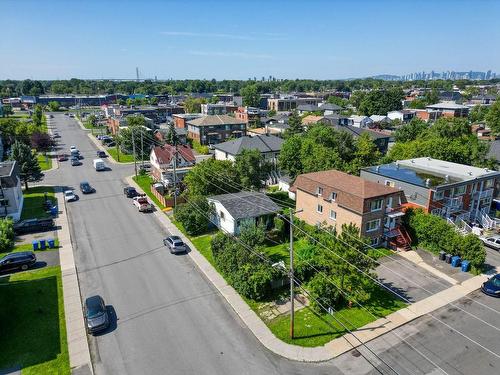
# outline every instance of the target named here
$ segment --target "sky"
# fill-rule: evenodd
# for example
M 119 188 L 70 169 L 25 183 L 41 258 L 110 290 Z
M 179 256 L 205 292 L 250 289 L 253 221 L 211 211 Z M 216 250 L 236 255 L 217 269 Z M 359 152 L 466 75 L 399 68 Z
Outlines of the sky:
M 385 74 L 403 74 L 418 71 L 468 70 L 500 72 L 500 0 L 366 0 L 322 1 L 318 0 L 190 1 L 130 1 L 126 0 L 46 1 L 0 0 L 0 22 L 3 32 L 0 41 L 0 79 L 135 78 L 137 66 L 141 78 L 176 79 L 243 79 L 273 76 L 277 78 L 340 79 Z

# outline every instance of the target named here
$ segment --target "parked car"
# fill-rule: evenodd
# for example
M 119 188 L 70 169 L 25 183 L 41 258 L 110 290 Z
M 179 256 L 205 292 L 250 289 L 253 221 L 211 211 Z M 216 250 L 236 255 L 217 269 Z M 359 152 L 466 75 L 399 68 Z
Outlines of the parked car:
M 133 204 L 138 208 L 139 212 L 149 212 L 153 211 L 153 205 L 149 203 L 148 199 L 144 195 L 140 195 L 133 198 Z
M 75 201 L 78 199 L 72 190 L 66 190 L 68 191 L 64 191 L 64 197 L 66 202 L 70 202 Z
M 99 332 L 104 330 L 109 327 L 109 318 L 108 314 L 103 298 L 97 295 L 87 298 L 85 301 L 84 308 L 84 312 L 85 324 L 87 332 L 91 334 Z
M 141 170 L 148 171 L 150 171 L 152 167 L 151 164 L 147 163 L 145 163 L 139 166 L 140 171 Z
M 176 236 L 169 236 L 163 240 L 163 244 L 169 249 L 171 254 L 186 252 L 187 249 L 185 244 L 183 242 L 180 237 Z
M 58 132 L 54 132 L 52 136 L 54 138 L 61 138 L 60 134 Z
M 35 232 L 48 230 L 54 228 L 54 220 L 51 218 L 39 219 L 35 218 L 33 219 L 23 220 L 18 222 L 13 225 L 14 232 L 17 234 L 31 233 Z
M 71 165 L 74 166 L 78 166 L 82 164 L 79 158 L 77 157 L 72 157 L 71 160 Z
M 500 235 L 491 235 L 493 236 L 481 237 L 480 237 L 484 244 L 487 246 L 496 250 L 500 250 Z
M 481 289 L 482 292 L 490 296 L 496 297 L 500 297 L 500 274 L 496 274 L 488 280 L 482 284 Z
M 58 161 L 61 162 L 66 161 L 68 160 L 68 156 L 65 154 L 62 154 L 58 155 Z
M 130 187 L 129 185 L 129 187 L 125 187 L 123 191 L 127 198 L 133 198 L 137 196 L 138 194 L 138 193 L 134 187 Z
M 73 145 L 71 146 L 70 147 L 70 152 L 78 151 L 77 147 Z
M 95 189 L 87 182 L 85 181 L 80 183 L 80 190 L 81 190 L 83 194 L 90 194 L 95 192 Z
M 7 255 L 0 259 L 0 272 L 3 272 L 17 270 L 26 270 L 35 264 L 37 260 L 35 254 L 29 251 L 19 252 L 11 253 Z
M 103 158 L 107 156 L 105 152 L 101 150 L 97 151 L 97 157 L 99 158 Z

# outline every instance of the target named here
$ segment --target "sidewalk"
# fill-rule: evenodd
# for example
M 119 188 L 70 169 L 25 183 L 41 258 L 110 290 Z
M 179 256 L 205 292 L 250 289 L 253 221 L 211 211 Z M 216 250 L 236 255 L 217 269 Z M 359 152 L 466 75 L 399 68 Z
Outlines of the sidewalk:
M 191 250 L 188 254 L 203 274 L 219 291 L 247 327 L 264 346 L 274 353 L 291 360 L 307 362 L 319 362 L 329 360 L 347 352 L 361 345 L 358 339 L 364 344 L 392 330 L 461 298 L 471 292 L 479 288 L 482 283 L 488 278 L 484 275 L 477 276 L 466 281 L 459 285 L 455 285 L 432 296 L 359 328 L 355 333 L 356 337 L 350 334 L 346 334 L 327 343 L 323 346 L 310 348 L 287 344 L 275 337 L 270 330 L 260 318 L 247 304 L 241 297 L 222 277 L 196 248 L 189 239 L 184 236 L 162 211 L 156 206 L 155 215 L 167 231 L 182 238 Z M 125 181 L 139 191 L 143 190 L 128 176 Z
M 84 322 L 78 279 L 73 253 L 73 249 L 70 236 L 69 225 L 64 198 L 62 192 L 59 188 L 56 193 L 56 197 L 58 202 L 59 214 L 55 221 L 57 226 L 61 228 L 58 234 L 60 248 L 59 253 L 62 276 L 63 291 L 66 327 L 70 366 L 74 372 L 83 375 L 92 375 L 93 373 L 90 354 Z

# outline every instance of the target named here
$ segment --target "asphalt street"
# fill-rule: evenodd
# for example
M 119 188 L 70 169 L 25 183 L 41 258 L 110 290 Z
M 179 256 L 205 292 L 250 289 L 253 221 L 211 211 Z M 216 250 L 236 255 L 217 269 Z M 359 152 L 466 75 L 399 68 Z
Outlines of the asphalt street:
M 140 214 L 123 194 L 124 177 L 133 173 L 133 166 L 107 163 L 111 170 L 97 173 L 91 165 L 97 150 L 75 121 L 62 114 L 55 114 L 52 123 L 61 135 L 61 145 L 67 153 L 71 145 L 76 145 L 85 157 L 82 166 L 73 167 L 67 162 L 60 163 L 59 169 L 47 173 L 43 183 L 75 188 L 79 196 L 78 201 L 67 204 L 76 262 L 82 297 L 98 294 L 102 296 L 117 319 L 108 332 L 90 339 L 91 352 L 96 374 L 330 374 L 394 374 L 392 370 L 363 347 L 326 363 L 308 364 L 286 360 L 270 352 L 260 344 L 209 282 L 203 278 L 187 255 L 173 256 L 162 246 L 162 238 L 167 235 L 152 214 Z M 427 316 L 406 325 L 396 331 L 450 374 L 487 374 L 500 373 L 500 364 L 498 360 Z M 367 345 L 399 374 L 439 374 L 439 369 L 390 332 Z M 488 328 L 469 316 L 445 306 L 439 313 L 451 324 L 466 328 L 467 333 L 488 345 L 495 352 L 500 353 L 499 332 Z M 463 309 L 473 309 L 492 324 L 500 325 L 500 301 L 480 295 L 483 302 L 494 306 L 497 312 L 481 309 L 474 305 L 467 305 Z M 84 196 L 78 190 L 79 182 L 87 180 L 97 191 L 93 194 Z M 373 368 L 360 354 L 365 355 L 378 369 Z

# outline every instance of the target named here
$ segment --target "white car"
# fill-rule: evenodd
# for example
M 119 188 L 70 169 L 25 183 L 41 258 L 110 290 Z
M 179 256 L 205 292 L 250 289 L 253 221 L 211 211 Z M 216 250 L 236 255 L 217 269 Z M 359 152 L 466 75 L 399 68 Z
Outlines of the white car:
M 70 151 L 78 151 L 77 147 L 73 145 L 70 147 Z
M 489 247 L 498 250 L 500 250 L 500 235 L 491 235 L 493 236 L 480 237 L 484 244 Z
M 66 202 L 76 201 L 78 199 L 72 190 L 66 190 L 68 191 L 64 191 L 64 197 Z

